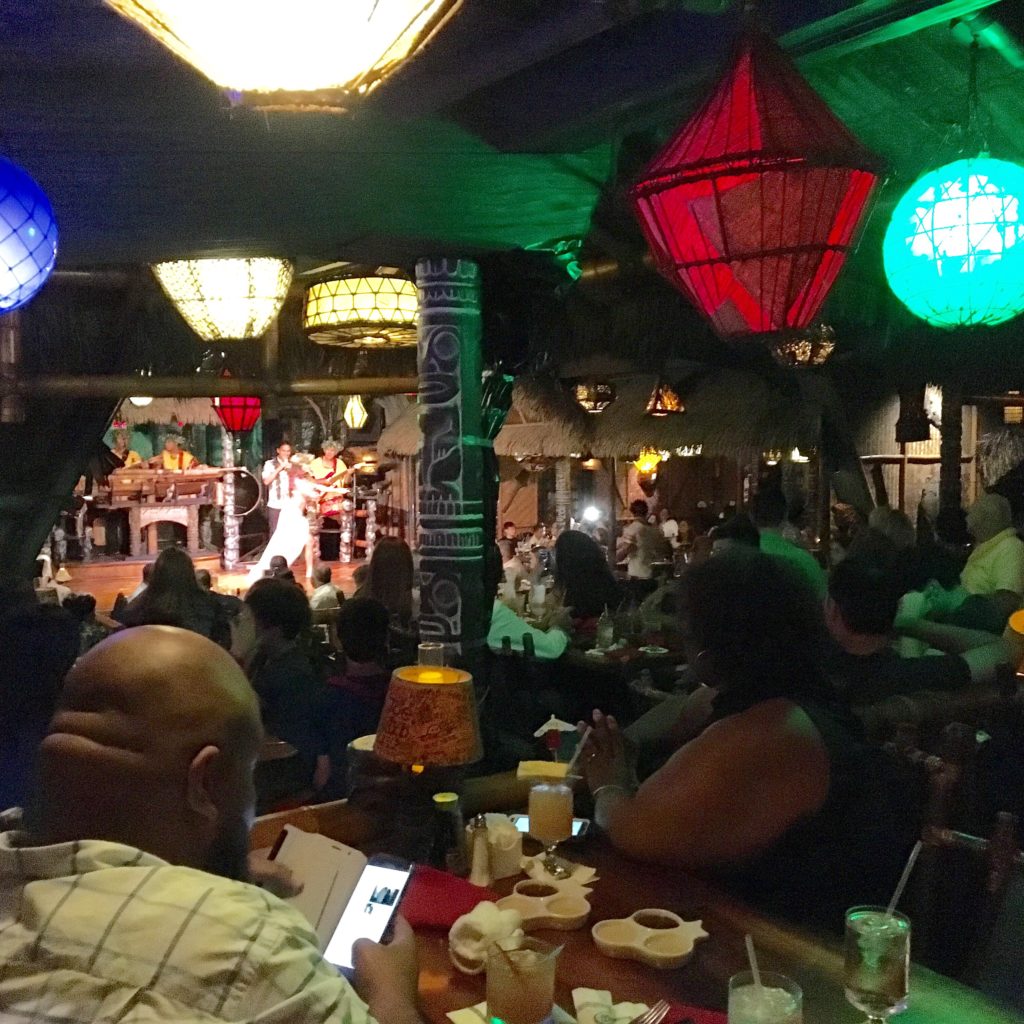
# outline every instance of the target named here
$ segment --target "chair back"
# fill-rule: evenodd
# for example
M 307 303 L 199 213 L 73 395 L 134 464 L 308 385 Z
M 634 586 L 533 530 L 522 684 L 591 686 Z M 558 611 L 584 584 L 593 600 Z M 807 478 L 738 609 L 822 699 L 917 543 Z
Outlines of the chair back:
M 1024 859 L 1017 840 L 1017 816 L 1004 812 L 998 814 L 990 838 L 980 836 L 990 825 L 979 819 L 976 770 L 977 740 L 974 728 L 961 723 L 952 723 L 943 731 L 938 754 L 929 754 L 918 747 L 915 725 L 902 724 L 884 749 L 918 774 L 922 792 L 921 839 L 924 845 L 909 892 L 909 915 L 912 919 L 914 959 L 970 985 L 985 972 L 992 933 L 1014 874 L 1024 869 Z

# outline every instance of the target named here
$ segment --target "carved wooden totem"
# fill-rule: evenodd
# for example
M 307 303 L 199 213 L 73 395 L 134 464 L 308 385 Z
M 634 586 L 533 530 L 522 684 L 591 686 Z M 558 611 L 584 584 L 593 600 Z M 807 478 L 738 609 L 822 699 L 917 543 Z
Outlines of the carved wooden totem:
M 421 259 L 416 269 L 420 308 L 418 355 L 420 424 L 424 440 L 419 472 L 420 632 L 422 640 L 450 644 L 452 653 L 470 657 L 484 643 L 492 602 L 483 587 L 483 470 L 481 412 L 481 341 L 480 270 L 474 262 L 463 259 Z

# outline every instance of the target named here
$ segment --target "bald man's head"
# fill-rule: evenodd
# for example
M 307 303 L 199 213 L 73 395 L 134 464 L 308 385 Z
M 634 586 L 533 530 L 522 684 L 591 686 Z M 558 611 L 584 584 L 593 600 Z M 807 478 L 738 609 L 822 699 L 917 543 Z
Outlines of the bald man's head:
M 258 702 L 245 676 L 227 652 L 196 633 L 165 626 L 145 626 L 117 633 L 86 653 L 68 674 L 59 707 L 40 749 L 38 793 L 31 826 L 42 843 L 94 838 L 126 843 L 172 862 L 241 878 L 254 806 L 252 772 L 261 736 Z
M 1007 498 L 997 493 L 987 492 L 980 496 L 967 512 L 967 528 L 977 543 L 982 543 L 996 536 L 1013 525 L 1011 505 Z

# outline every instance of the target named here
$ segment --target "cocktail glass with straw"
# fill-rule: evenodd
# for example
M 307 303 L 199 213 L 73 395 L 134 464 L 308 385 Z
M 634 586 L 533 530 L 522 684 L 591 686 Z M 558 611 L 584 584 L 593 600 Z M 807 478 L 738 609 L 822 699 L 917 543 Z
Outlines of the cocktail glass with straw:
M 751 936 L 747 934 L 746 943 L 750 970 L 741 972 L 731 977 L 729 983 L 728 1024 L 802 1024 L 802 990 L 793 980 L 784 975 L 774 972 L 763 972 L 759 968 Z
M 909 976 L 911 925 L 905 916 L 895 911 L 922 847 L 920 840 L 912 851 L 888 907 L 858 906 L 847 910 L 845 921 L 845 952 L 844 977 L 846 998 L 854 1006 L 866 1013 L 869 1024 L 879 1024 L 906 1008 L 909 991 Z
M 562 946 L 554 947 L 531 936 L 520 940 L 504 940 L 492 946 L 488 954 L 486 986 L 487 1016 L 491 1024 L 539 1024 L 550 1017 L 553 1010 L 556 965 Z

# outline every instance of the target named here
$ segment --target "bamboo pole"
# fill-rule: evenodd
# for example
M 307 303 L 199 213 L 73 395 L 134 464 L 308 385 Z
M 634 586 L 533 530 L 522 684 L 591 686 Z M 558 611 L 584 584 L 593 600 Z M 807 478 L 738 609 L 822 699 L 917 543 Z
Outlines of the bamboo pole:
M 381 395 L 415 393 L 418 386 L 418 377 L 305 378 L 292 380 L 268 381 L 260 378 L 220 377 L 193 375 L 148 377 L 144 379 L 132 374 L 116 375 L 87 375 L 77 376 L 59 375 L 8 377 L 0 377 L 0 395 L 44 396 L 74 398 L 104 398 L 117 399 L 144 390 L 146 394 L 155 397 L 274 396 L 337 395 Z

